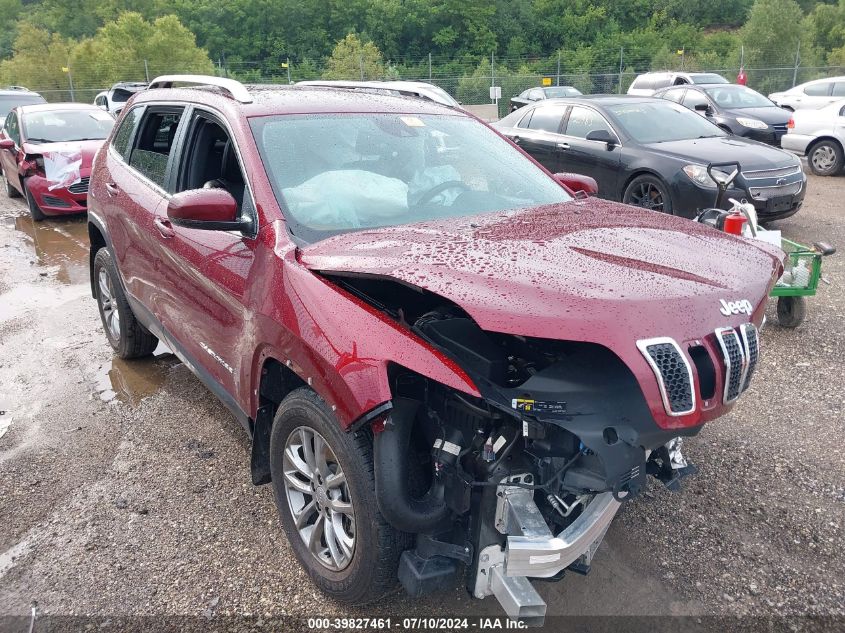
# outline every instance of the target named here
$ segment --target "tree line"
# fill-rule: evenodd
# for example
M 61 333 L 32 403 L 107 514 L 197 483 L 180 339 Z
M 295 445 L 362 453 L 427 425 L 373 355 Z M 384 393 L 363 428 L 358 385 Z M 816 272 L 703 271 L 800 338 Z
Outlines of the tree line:
M 59 95 L 73 83 L 78 89 L 101 88 L 119 80 L 138 80 L 163 72 L 221 72 L 249 80 L 328 77 L 364 78 L 485 76 L 492 70 L 498 76 L 548 74 L 550 68 L 583 77 L 615 70 L 631 74 L 652 68 L 687 69 L 761 68 L 845 66 L 845 0 L 582 0 L 225 0 L 0 0 L 0 83 L 20 84 Z M 604 89 L 594 83 L 586 89 Z

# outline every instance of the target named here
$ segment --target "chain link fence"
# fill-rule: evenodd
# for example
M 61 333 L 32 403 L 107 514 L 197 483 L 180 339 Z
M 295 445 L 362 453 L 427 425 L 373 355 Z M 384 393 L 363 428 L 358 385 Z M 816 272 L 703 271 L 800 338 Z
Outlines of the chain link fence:
M 490 104 L 490 87 L 501 87 L 500 116 L 506 113 L 509 99 L 527 89 L 543 85 L 567 85 L 576 87 L 585 94 L 624 93 L 638 74 L 658 70 L 719 73 L 730 81 L 735 81 L 743 60 L 742 51 L 726 51 L 716 54 L 711 51 L 663 50 L 658 53 L 620 49 L 590 49 L 575 51 L 562 51 L 546 57 L 489 57 L 457 60 L 436 56 L 391 60 L 376 65 L 378 72 L 367 75 L 364 69 L 374 67 L 362 59 L 360 65 L 353 60 L 343 78 L 351 80 L 395 79 L 427 81 L 440 86 L 464 104 Z M 93 102 L 95 95 L 111 86 L 110 82 L 89 78 L 106 77 L 121 81 L 145 81 L 163 74 L 174 74 L 197 71 L 163 64 L 154 66 L 143 60 L 106 68 L 93 60 L 77 63 L 44 85 L 26 86 L 40 93 L 49 101 Z M 798 50 L 793 52 L 783 50 L 768 59 L 744 66 L 748 85 L 766 95 L 816 78 L 845 75 L 845 67 L 805 65 Z M 228 61 L 222 58 L 213 64 L 214 73 L 250 83 L 268 83 L 285 84 L 321 78 L 327 66 L 326 59 L 295 59 L 248 61 L 236 60 Z

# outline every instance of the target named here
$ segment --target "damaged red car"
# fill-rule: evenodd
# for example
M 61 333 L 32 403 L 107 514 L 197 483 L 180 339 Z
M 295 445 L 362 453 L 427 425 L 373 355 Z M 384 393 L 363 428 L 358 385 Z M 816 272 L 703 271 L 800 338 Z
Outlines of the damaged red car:
M 759 331 L 768 292 L 782 271 L 782 253 L 773 247 L 645 209 L 574 195 L 565 175 L 553 176 L 504 138 L 469 114 L 418 99 L 325 87 L 250 87 L 221 77 L 161 77 L 129 102 L 117 127 L 95 162 L 90 199 L 91 283 L 108 341 L 123 359 L 146 356 L 163 340 L 230 410 L 252 436 L 251 480 L 272 486 L 284 530 L 297 558 L 319 588 L 341 602 L 361 604 L 381 598 L 399 582 L 413 597 L 461 584 L 476 598 L 495 596 L 510 617 L 540 624 L 546 606 L 529 581 L 585 573 L 602 558 L 598 547 L 620 506 L 640 493 L 651 475 L 673 489 L 693 469 L 681 453 L 682 440 L 729 411 L 751 383 L 759 355 Z
M 93 157 L 113 127 L 114 120 L 111 115 L 92 105 L 67 103 L 18 106 L 8 113 L 0 137 L 0 160 L 7 197 L 24 196 L 33 219 L 38 222 L 49 216 L 85 213 L 87 209 L 87 194 Z

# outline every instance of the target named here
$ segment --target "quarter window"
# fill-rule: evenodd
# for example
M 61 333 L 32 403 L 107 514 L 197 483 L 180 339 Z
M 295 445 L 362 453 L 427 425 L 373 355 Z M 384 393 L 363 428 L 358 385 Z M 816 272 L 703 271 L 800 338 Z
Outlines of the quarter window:
M 124 160 L 128 160 L 132 134 L 142 111 L 142 108 L 134 108 L 126 114 L 112 140 L 112 146 Z
M 129 161 L 130 166 L 134 168 L 159 186 L 164 187 L 166 172 L 169 158 L 182 114 L 181 108 L 178 112 L 170 111 L 148 111 L 143 117 Z
M 675 89 L 671 89 L 666 91 L 662 96 L 665 99 L 672 101 L 676 103 L 680 103 L 684 94 L 685 88 L 679 88 Z
M 845 97 L 845 82 L 834 82 L 832 96 L 839 97 Z
M 533 114 L 528 124 L 528 129 L 539 130 L 554 133 L 559 133 L 560 126 L 566 106 L 554 106 L 542 107 L 534 108 Z
M 7 117 L 5 125 L 6 134 L 14 141 L 16 145 L 20 146 L 20 135 L 17 116 L 15 112 L 10 112 Z
M 591 132 L 605 130 L 615 137 L 614 133 L 603 117 L 592 109 L 580 106 L 573 106 L 567 123 L 566 134 L 577 138 L 585 138 Z

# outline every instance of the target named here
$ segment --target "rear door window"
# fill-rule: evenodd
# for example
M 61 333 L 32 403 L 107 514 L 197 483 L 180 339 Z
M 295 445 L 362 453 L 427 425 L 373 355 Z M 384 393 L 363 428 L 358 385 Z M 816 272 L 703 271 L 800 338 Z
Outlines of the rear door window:
M 20 132 L 17 114 L 14 112 L 9 112 L 5 125 L 5 129 L 6 133 L 15 143 L 18 147 L 20 144 Z
M 143 117 L 138 131 L 135 135 L 135 141 L 129 160 L 129 165 L 160 187 L 164 188 L 168 164 L 181 118 L 183 114 L 183 108 L 160 110 L 154 107 L 146 111 Z
M 828 96 L 832 87 L 832 82 L 822 82 L 810 85 L 804 88 L 804 94 L 808 96 Z
M 845 97 L 845 82 L 834 82 L 832 96 L 839 97 Z
M 530 129 L 543 131 L 553 133 L 559 133 L 561 123 L 567 106 L 555 105 L 551 105 L 546 107 L 538 107 L 534 109 L 532 117 L 527 126 Z
M 662 98 L 672 101 L 676 103 L 680 103 L 684 95 L 686 89 L 682 87 L 683 88 L 675 88 L 668 90 L 662 94 Z
M 124 160 L 128 162 L 131 145 L 132 135 L 143 111 L 143 107 L 136 107 L 128 112 L 121 122 L 112 140 L 112 146 Z

